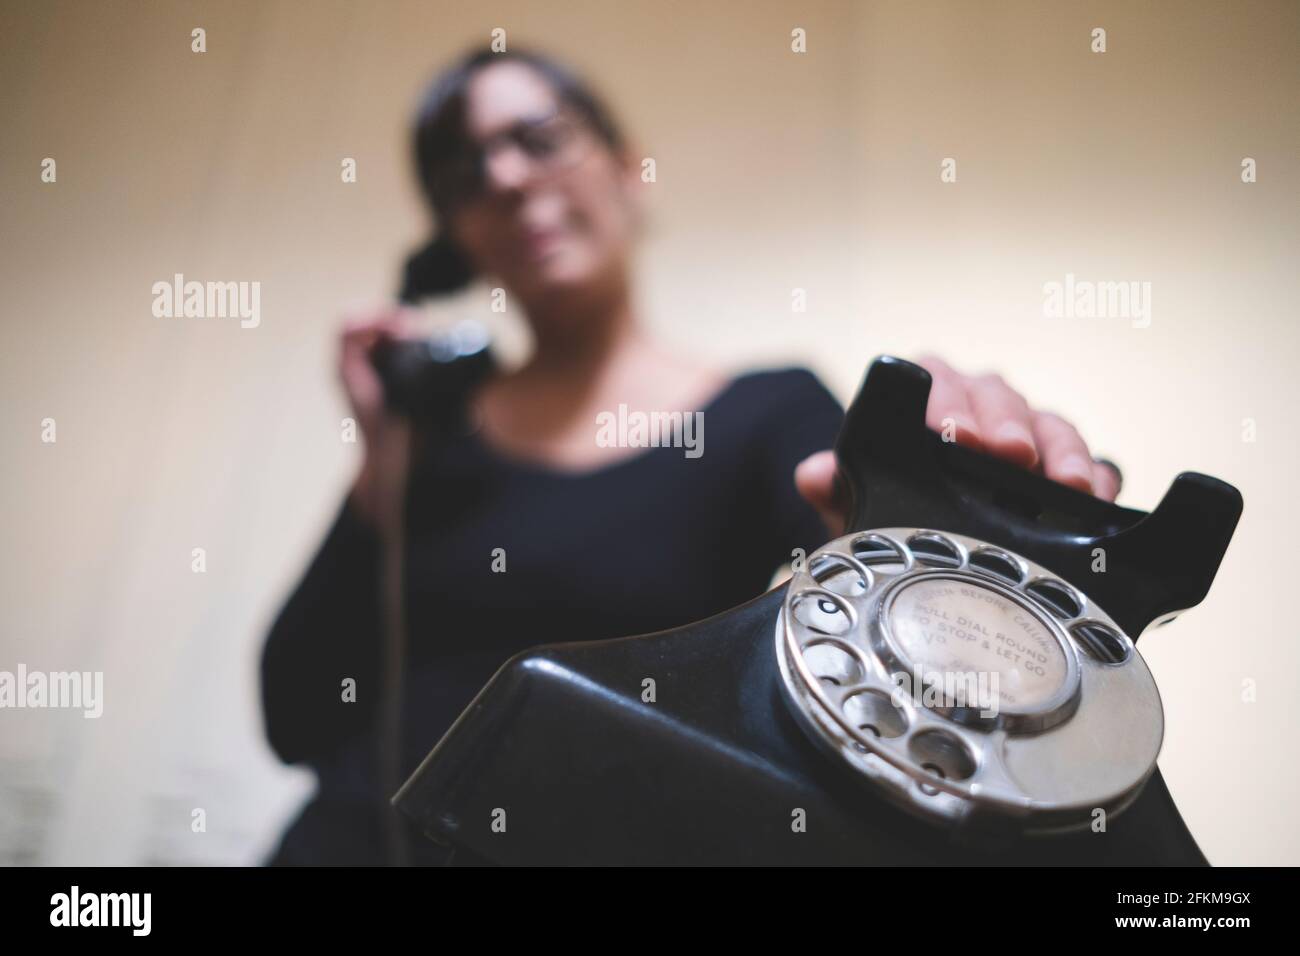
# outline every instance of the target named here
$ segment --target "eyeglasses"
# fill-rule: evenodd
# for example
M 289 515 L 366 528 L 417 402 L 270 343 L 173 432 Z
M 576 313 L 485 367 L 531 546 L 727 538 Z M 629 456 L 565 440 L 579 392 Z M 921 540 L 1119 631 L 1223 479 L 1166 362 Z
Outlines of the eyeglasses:
M 467 144 L 433 167 L 431 180 L 438 203 L 443 209 L 451 209 L 481 197 L 486 190 L 488 162 L 505 146 L 512 145 L 528 160 L 532 172 L 545 176 L 553 175 L 576 165 L 587 153 L 593 141 L 584 124 L 568 110 L 561 108 L 551 113 L 524 119 L 479 143 Z

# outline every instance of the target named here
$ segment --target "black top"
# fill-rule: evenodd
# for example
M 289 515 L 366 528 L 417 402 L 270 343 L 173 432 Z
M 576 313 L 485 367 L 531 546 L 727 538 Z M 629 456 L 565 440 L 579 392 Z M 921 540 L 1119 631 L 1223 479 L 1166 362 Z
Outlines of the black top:
M 677 627 L 729 609 L 760 594 L 796 547 L 810 553 L 830 536 L 816 512 L 796 492 L 792 473 L 802 458 L 833 445 L 844 412 L 829 392 L 805 369 L 753 372 L 735 379 L 703 409 L 702 455 L 690 459 L 680 447 L 647 448 L 595 471 L 569 472 L 520 461 L 493 449 L 472 433 L 426 447 L 412 472 L 407 503 L 406 602 L 409 650 L 405 670 L 401 773 L 409 775 L 494 672 L 513 654 L 539 644 L 620 637 Z M 383 862 L 375 729 L 381 658 L 378 539 L 345 503 L 303 579 L 277 617 L 262 654 L 262 694 L 269 742 L 284 762 L 310 765 L 318 775 L 319 791 L 286 833 L 272 862 L 295 864 L 379 864 Z M 413 862 L 439 862 L 440 851 L 417 833 L 408 833 Z M 356 702 L 343 702 L 342 685 L 347 677 L 356 680 Z M 496 548 L 504 552 L 505 571 L 493 570 Z

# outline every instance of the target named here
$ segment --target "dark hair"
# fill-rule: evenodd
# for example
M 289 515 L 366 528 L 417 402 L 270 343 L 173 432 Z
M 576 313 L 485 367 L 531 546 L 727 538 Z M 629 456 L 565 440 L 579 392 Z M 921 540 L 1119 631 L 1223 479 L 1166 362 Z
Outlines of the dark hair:
M 530 65 L 552 88 L 561 102 L 576 110 L 599 138 L 615 151 L 623 149 L 624 138 L 603 102 L 585 82 L 564 66 L 537 52 L 515 49 L 500 53 L 480 48 L 467 53 L 436 78 L 423 97 L 413 125 L 413 153 L 418 180 L 437 225 L 433 239 L 410 256 L 404 266 L 399 299 L 408 303 L 426 297 L 450 294 L 465 288 L 474 278 L 474 269 L 467 256 L 453 242 L 446 228 L 452 211 L 449 199 L 439 189 L 433 174 L 440 163 L 463 148 L 465 141 L 465 100 L 469 81 L 476 72 L 494 62 L 510 60 Z

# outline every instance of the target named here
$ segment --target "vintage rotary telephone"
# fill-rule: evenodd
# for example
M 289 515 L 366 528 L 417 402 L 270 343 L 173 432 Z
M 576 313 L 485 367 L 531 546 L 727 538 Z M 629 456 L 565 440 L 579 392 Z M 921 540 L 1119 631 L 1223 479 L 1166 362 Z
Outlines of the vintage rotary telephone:
M 1238 490 L 1205 474 L 1181 473 L 1151 514 L 1104 502 L 987 455 L 945 442 L 925 424 L 930 375 L 914 364 L 883 357 L 872 365 L 836 441 L 841 474 L 851 495 L 849 532 L 818 549 L 787 583 L 731 611 L 675 630 L 605 641 L 546 645 L 515 656 L 498 671 L 392 800 L 433 839 L 456 848 L 457 861 L 511 864 L 959 864 L 964 863 L 1205 864 L 1156 768 L 1164 721 L 1156 686 L 1134 643 L 1139 634 L 1205 598 L 1243 507 Z M 654 681 L 655 701 L 643 700 L 646 678 Z

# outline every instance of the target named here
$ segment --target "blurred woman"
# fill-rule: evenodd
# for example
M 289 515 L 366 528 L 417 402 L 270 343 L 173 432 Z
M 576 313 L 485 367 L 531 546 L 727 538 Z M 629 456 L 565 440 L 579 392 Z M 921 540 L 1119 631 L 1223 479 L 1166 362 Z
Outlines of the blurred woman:
M 756 597 L 797 547 L 808 553 L 844 528 L 832 494 L 833 444 L 843 410 L 811 373 L 795 367 L 732 375 L 655 340 L 643 325 L 635 303 L 632 257 L 642 220 L 640 161 L 598 97 L 565 68 L 537 54 L 482 52 L 467 56 L 435 81 L 417 118 L 414 137 L 417 174 L 440 232 L 407 266 L 403 299 L 454 292 L 481 275 L 502 288 L 530 325 L 536 348 L 521 369 L 488 377 L 468 398 L 474 429 L 412 444 L 412 425 L 389 414 L 371 356 L 386 341 L 413 335 L 412 313 L 387 303 L 347 318 L 341 337 L 340 377 L 365 439 L 365 459 L 324 543 L 271 629 L 261 663 L 267 735 L 280 758 L 315 770 L 318 792 L 285 834 L 272 862 L 284 864 L 366 864 L 386 862 L 384 831 L 399 825 L 388 807 L 375 729 L 382 693 L 380 561 L 387 531 L 401 523 L 406 625 L 398 763 L 402 777 L 414 769 L 494 671 L 514 653 L 540 643 L 610 638 L 676 627 Z M 932 429 L 952 418 L 958 439 L 1110 500 L 1118 490 L 1118 473 L 1094 461 L 1075 429 L 1055 415 L 1036 412 L 997 376 L 964 376 L 933 357 L 922 361 L 935 377 L 927 419 Z M 598 416 L 619 410 L 702 412 L 704 454 L 690 458 L 681 447 L 623 447 L 595 440 Z M 441 862 L 445 854 L 419 835 L 402 829 L 403 856 L 414 863 Z M 340 686 L 354 680 L 355 700 L 342 700 Z

